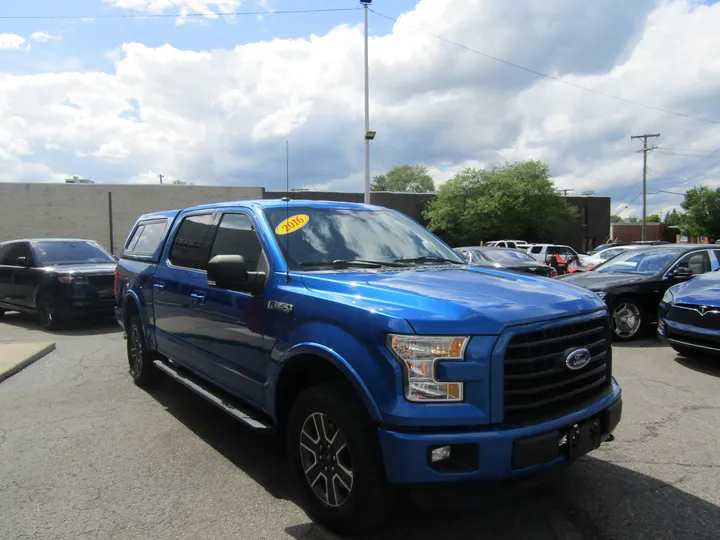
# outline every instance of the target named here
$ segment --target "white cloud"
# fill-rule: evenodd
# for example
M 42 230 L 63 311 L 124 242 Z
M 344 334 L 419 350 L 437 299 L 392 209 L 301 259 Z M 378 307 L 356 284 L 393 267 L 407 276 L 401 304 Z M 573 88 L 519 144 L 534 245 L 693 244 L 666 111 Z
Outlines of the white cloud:
M 16 34 L 4 33 L 0 35 L 0 50 L 26 50 L 30 49 L 30 46 L 23 37 Z
M 409 29 L 408 23 L 511 61 L 551 73 L 570 83 L 720 121 L 720 59 L 720 3 L 705 7 L 687 1 L 609 0 L 597 6 L 566 0 L 500 2 L 460 0 L 422 0 L 414 10 L 402 16 L 389 35 L 371 37 L 371 127 L 379 132 L 370 151 L 373 176 L 403 162 L 425 164 L 439 185 L 465 166 L 489 165 L 534 157 L 547 162 L 560 187 L 613 195 L 613 208 L 629 203 L 640 191 L 641 156 L 631 133 L 662 132 L 657 144 L 667 148 L 720 149 L 720 127 L 669 115 L 580 90 L 558 81 L 539 78 Z M 292 186 L 362 191 L 364 122 L 362 26 L 338 26 L 326 35 L 251 43 L 228 50 L 196 51 L 126 42 L 110 56 L 115 65 L 111 73 L 80 71 L 26 75 L 0 74 L 0 147 L 13 156 L 13 163 L 0 161 L 0 180 L 17 178 L 18 167 L 46 162 L 48 169 L 68 169 L 67 161 L 92 164 L 93 178 L 102 181 L 156 181 L 156 171 L 196 183 L 264 185 L 271 189 L 285 189 L 285 140 L 290 140 Z M 682 189 L 681 181 L 713 163 L 698 158 L 657 153 L 650 154 L 651 174 L 648 187 L 650 211 L 679 202 L 676 196 L 653 192 Z M 202 6 L 224 11 L 230 4 L 168 0 L 111 0 L 115 6 L 153 13 Z M 720 183 L 720 166 L 688 182 Z M 636 210 L 639 198 L 627 208 Z
M 220 15 L 237 11 L 242 4 L 242 0 L 104 0 L 105 2 L 122 9 L 146 12 L 152 14 L 158 14 L 173 10 L 178 12 L 180 16 L 178 20 L 179 25 L 188 22 L 202 22 L 202 18 L 190 17 L 187 16 L 191 14 L 201 14 L 210 19 L 216 19 Z
M 31 39 L 38 42 L 43 43 L 53 40 L 61 40 L 63 36 L 57 35 L 53 35 L 45 32 L 39 31 L 31 34 Z

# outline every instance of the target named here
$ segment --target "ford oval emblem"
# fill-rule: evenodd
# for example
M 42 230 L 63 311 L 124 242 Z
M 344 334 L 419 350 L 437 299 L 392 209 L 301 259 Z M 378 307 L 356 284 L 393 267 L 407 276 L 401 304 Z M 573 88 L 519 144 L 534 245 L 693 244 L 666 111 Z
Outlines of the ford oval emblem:
M 581 348 L 570 351 L 567 355 L 565 359 L 565 363 L 568 368 L 574 370 L 578 370 L 583 368 L 589 363 L 591 359 L 591 355 L 589 350 L 585 348 Z

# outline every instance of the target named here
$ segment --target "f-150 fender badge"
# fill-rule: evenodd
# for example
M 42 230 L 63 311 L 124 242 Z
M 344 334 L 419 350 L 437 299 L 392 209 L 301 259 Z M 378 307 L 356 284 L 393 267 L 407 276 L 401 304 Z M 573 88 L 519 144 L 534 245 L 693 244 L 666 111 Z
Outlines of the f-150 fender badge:
M 293 309 L 293 305 L 291 304 L 275 301 L 268 301 L 268 310 L 273 311 L 284 313 L 290 313 Z

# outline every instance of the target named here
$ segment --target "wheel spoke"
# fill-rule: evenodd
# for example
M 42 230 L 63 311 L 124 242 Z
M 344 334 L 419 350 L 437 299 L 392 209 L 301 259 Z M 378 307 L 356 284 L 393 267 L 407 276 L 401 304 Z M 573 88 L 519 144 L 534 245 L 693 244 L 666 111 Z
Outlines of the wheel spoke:
M 351 470 L 347 468 L 339 462 L 335 468 L 335 473 L 334 478 L 338 480 L 344 487 L 349 493 L 352 489 L 353 483 L 353 474 Z

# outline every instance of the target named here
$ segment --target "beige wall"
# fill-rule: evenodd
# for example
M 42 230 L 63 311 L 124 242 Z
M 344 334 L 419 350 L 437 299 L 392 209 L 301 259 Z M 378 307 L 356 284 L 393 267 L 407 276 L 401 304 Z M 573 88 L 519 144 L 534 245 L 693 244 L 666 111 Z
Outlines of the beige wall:
M 113 247 L 117 255 L 134 221 L 142 214 L 164 210 L 183 208 L 200 204 L 225 201 L 262 199 L 264 195 L 263 187 L 240 187 L 161 185 L 64 184 L 12 183 L 0 183 L 0 241 L 31 237 L 63 237 L 84 238 L 96 240 L 110 250 L 109 193 L 112 200 Z

